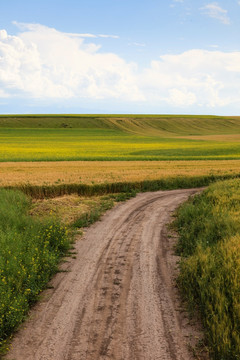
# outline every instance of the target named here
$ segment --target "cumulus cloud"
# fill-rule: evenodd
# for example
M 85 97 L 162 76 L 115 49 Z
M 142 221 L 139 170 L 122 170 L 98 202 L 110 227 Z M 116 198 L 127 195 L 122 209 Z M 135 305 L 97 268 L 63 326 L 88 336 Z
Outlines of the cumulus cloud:
M 220 7 L 217 2 L 213 2 L 215 3 L 210 3 L 200 9 L 203 13 L 209 17 L 214 18 L 218 20 L 222 23 L 226 25 L 230 24 L 230 20 L 227 14 L 228 14 L 228 11 Z
M 0 34 L 0 80 L 1 88 L 13 95 L 18 95 L 19 91 L 27 94 L 33 97 L 72 98 L 70 97 L 93 98 L 97 99 L 106 98 L 115 98 L 135 100 L 143 100 L 143 96 L 136 86 L 135 74 L 136 70 L 136 65 L 125 61 L 114 53 L 100 53 L 97 45 L 93 43 L 85 43 L 84 39 L 66 34 L 58 31 L 52 28 L 36 24 L 21 24 L 21 28 L 25 30 L 17 36 L 8 35 L 6 31 L 2 30 Z
M 192 50 L 176 55 L 167 55 L 161 56 L 159 61 L 152 61 L 150 68 L 146 69 L 142 77 L 142 82 L 141 86 L 146 90 L 145 95 L 149 100 L 152 99 L 168 102 L 172 105 L 179 106 L 189 106 L 194 104 L 198 106 L 213 107 L 219 107 L 238 103 L 240 100 L 239 80 L 240 76 L 240 52 L 226 53 L 215 51 L 197 50 Z
M 128 62 L 114 53 L 104 53 L 99 46 L 83 38 L 60 32 L 52 28 L 36 24 L 29 24 L 16 36 L 8 35 L 5 30 L 0 30 L 0 98 L 22 97 L 44 99 L 59 99 L 63 101 L 70 99 L 92 100 L 101 99 L 119 100 L 127 103 L 131 102 L 151 104 L 155 106 L 170 105 L 174 107 L 187 108 L 192 106 L 201 107 L 218 107 L 230 105 L 240 105 L 240 91 L 239 87 L 240 73 L 240 52 L 232 52 L 226 53 L 214 50 L 208 51 L 199 49 L 191 50 L 179 54 L 163 55 L 151 62 L 147 68 L 141 70 L 137 64 Z

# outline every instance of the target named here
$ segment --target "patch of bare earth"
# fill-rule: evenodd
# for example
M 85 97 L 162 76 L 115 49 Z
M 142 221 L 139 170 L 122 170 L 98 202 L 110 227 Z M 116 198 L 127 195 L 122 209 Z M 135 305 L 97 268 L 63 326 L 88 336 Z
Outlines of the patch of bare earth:
M 174 238 L 167 236 L 167 225 L 170 221 L 172 213 L 179 204 L 199 190 L 192 189 L 140 194 L 135 198 L 117 206 L 106 214 L 101 221 L 90 227 L 83 238 L 79 239 L 76 243 L 77 258 L 71 260 L 62 267 L 69 272 L 60 273 L 51 281 L 54 288 L 43 292 L 43 300 L 35 306 L 28 320 L 16 335 L 6 359 L 57 360 L 90 360 L 103 359 L 130 360 L 193 360 L 193 353 L 188 349 L 199 341 L 201 334 L 195 325 L 191 325 L 186 314 L 183 310 L 175 284 L 177 258 L 174 254 L 173 247 L 175 242 Z

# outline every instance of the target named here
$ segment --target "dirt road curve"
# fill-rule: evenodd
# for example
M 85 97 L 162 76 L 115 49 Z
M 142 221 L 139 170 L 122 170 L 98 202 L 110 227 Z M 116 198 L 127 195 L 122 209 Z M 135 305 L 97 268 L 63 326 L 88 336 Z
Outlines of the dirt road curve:
M 91 227 L 82 239 L 76 242 L 77 258 L 64 265 L 71 271 L 58 274 L 53 281 L 54 289 L 45 291 L 43 301 L 34 308 L 28 321 L 16 336 L 7 359 L 26 360 L 90 360 L 105 359 L 128 360 L 190 360 L 192 355 L 188 352 L 188 328 L 181 314 L 173 282 L 174 269 L 176 260 L 172 250 L 171 240 L 166 235 L 166 225 L 169 221 L 172 211 L 182 202 L 198 190 L 195 189 L 140 194 L 135 198 L 114 208 L 105 215 L 102 220 Z

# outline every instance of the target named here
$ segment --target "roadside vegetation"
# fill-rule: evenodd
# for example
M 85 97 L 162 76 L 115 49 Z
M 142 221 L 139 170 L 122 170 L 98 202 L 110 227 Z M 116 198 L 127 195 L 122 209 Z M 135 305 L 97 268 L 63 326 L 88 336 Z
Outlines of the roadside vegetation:
M 227 360 L 240 359 L 240 232 L 240 179 L 235 179 L 214 183 L 200 195 L 196 196 L 188 202 L 182 205 L 179 210 L 176 221 L 180 237 L 177 249 L 178 253 L 182 255 L 181 272 L 178 282 L 192 311 L 197 308 L 201 314 L 206 332 L 206 338 L 212 353 L 212 358 L 218 360 Z
M 49 218 L 44 221 L 40 221 L 35 218 L 33 219 L 28 213 L 31 203 L 29 199 L 23 193 L 16 191 L 7 191 L 1 188 L 0 193 L 0 247 L 1 251 L 0 256 L 0 347 L 4 347 L 5 340 L 12 332 L 24 319 L 28 311 L 31 304 L 36 301 L 38 294 L 46 285 L 52 275 L 57 271 L 57 267 L 60 257 L 64 255 L 69 248 L 70 244 L 66 228 L 62 226 L 55 220 Z
M 100 218 L 105 212 L 113 207 L 117 202 L 124 201 L 136 195 L 135 191 L 130 191 L 126 193 L 121 193 L 98 196 L 78 196 L 77 194 L 67 195 L 52 198 L 36 199 L 32 199 L 32 204 L 30 212 L 31 216 L 38 219 L 44 219 L 50 216 L 54 218 L 61 219 L 61 223 L 68 227 L 68 229 L 80 229 L 89 226 Z

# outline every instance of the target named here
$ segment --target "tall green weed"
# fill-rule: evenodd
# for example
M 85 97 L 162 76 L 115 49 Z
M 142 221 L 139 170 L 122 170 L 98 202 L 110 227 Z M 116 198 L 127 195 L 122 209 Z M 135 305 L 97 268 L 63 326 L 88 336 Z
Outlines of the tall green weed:
M 18 191 L 8 190 L 1 189 L 0 192 L 0 348 L 4 341 L 22 321 L 26 315 L 31 303 L 35 301 L 38 294 L 46 285 L 53 273 L 56 272 L 60 256 L 64 254 L 69 247 L 69 242 L 67 234 L 67 230 L 55 221 L 48 220 L 43 223 L 34 219 L 27 214 L 30 206 L 30 200 L 22 193 Z
M 218 360 L 227 360 L 240 359 L 240 180 L 236 179 L 217 183 L 212 185 L 202 194 L 195 197 L 179 209 L 176 223 L 178 227 L 180 236 L 178 247 L 178 252 L 183 256 L 181 264 L 181 271 L 178 281 L 192 309 L 197 307 L 201 314 L 206 330 L 206 335 L 212 354 L 212 358 Z

